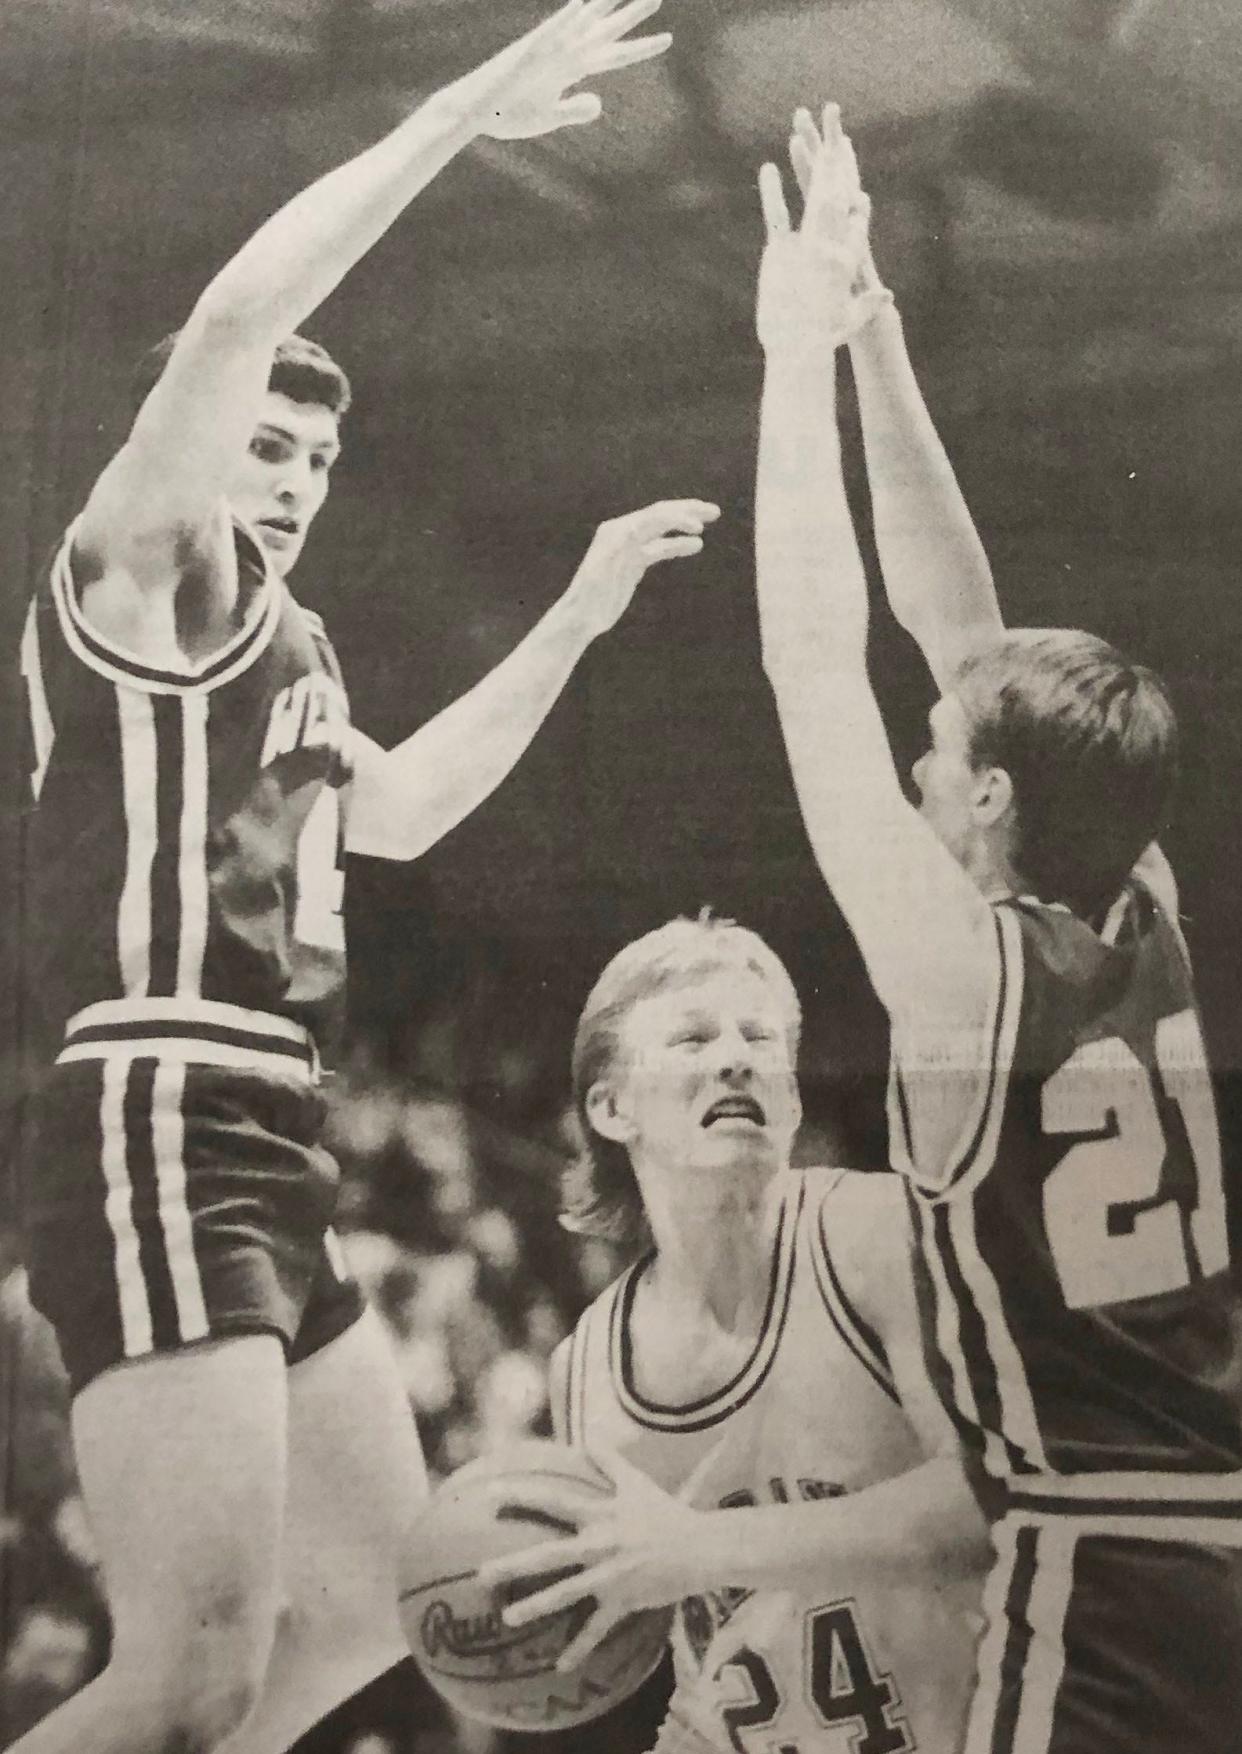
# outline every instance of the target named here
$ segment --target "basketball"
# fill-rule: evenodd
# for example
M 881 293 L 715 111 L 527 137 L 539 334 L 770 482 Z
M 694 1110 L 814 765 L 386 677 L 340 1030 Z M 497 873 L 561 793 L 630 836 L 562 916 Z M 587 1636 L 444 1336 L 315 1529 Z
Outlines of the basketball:
M 477 1582 L 476 1569 L 486 1561 L 575 1532 L 571 1527 L 497 1503 L 496 1484 L 536 1477 L 572 1482 L 585 1498 L 610 1494 L 613 1486 L 585 1454 L 553 1441 L 529 1440 L 484 1457 L 453 1474 L 430 1498 L 415 1533 L 418 1580 L 403 1592 L 401 1608 L 406 1638 L 418 1667 L 442 1697 L 461 1712 L 499 1728 L 545 1732 L 572 1727 L 602 1715 L 633 1693 L 658 1664 L 669 1635 L 674 1609 L 648 1610 L 625 1618 L 574 1670 L 559 1674 L 555 1664 L 595 1604 L 583 1602 L 521 1628 L 506 1627 L 501 1613 L 515 1592 L 487 1590 Z

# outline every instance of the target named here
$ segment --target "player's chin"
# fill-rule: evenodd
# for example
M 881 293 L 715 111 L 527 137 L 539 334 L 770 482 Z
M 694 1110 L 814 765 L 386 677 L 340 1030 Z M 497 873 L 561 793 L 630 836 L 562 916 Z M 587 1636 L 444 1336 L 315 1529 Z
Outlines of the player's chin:
M 697 1156 L 705 1169 L 767 1170 L 778 1162 L 781 1154 L 780 1142 L 769 1126 L 737 1117 L 731 1117 L 713 1122 L 704 1129 Z
M 291 570 L 301 553 L 304 539 L 301 533 L 294 535 L 260 525 L 258 529 L 258 539 L 273 570 L 282 578 Z

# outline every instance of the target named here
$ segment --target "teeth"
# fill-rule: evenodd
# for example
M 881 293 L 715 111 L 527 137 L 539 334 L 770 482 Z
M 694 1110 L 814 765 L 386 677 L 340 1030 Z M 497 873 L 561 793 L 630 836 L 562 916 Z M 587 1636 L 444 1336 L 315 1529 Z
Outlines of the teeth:
M 705 1119 L 705 1124 L 709 1124 L 718 1118 L 742 1118 L 762 1124 L 762 1112 L 758 1104 L 741 1101 L 731 1101 L 716 1104 L 709 1110 Z

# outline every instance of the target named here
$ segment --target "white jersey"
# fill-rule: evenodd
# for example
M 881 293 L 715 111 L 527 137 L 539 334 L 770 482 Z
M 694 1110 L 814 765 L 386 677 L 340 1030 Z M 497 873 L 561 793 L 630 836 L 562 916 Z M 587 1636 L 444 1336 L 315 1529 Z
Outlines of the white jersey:
M 791 1176 L 779 1213 L 767 1303 L 758 1338 L 744 1367 L 716 1392 L 677 1407 L 645 1399 L 634 1379 L 630 1325 L 635 1293 L 648 1262 L 640 1261 L 597 1298 L 580 1320 L 570 1343 L 561 1428 L 571 1443 L 617 1450 L 666 1489 L 674 1492 L 717 1445 L 694 1501 L 702 1508 L 748 1506 L 839 1496 L 904 1472 L 925 1458 L 898 1400 L 882 1345 L 845 1296 L 832 1256 L 833 1197 L 851 1171 L 814 1172 Z M 673 1634 L 676 1687 L 659 1750 L 707 1749 L 736 1754 L 951 1754 L 958 1747 L 973 1676 L 979 1590 L 975 1583 L 946 1582 L 914 1567 L 898 1587 L 881 1583 L 860 1597 L 837 1595 L 829 1574 L 813 1595 L 726 1589 L 681 1603 Z

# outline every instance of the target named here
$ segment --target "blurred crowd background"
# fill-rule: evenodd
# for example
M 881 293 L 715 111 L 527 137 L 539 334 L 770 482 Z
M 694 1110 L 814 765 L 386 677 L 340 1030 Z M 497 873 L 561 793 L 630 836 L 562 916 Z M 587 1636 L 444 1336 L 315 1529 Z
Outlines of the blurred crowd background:
M 751 571 L 751 499 L 759 368 L 750 315 L 760 238 L 754 171 L 782 149 L 793 104 L 839 99 L 876 205 L 876 255 L 902 306 L 913 358 L 985 539 L 1012 622 L 1090 625 L 1166 672 L 1187 733 L 1186 783 L 1170 833 L 1232 1147 L 1238 1143 L 1242 696 L 1238 456 L 1242 446 L 1242 7 L 1219 0 L 665 0 L 675 50 L 609 85 L 603 122 L 544 142 L 473 150 L 445 173 L 308 327 L 349 368 L 357 391 L 333 492 L 295 581 L 337 641 L 362 729 L 384 742 L 407 734 L 498 661 L 565 584 L 599 520 L 674 493 L 716 498 L 724 514 L 700 560 L 651 578 L 621 628 L 589 654 L 520 769 L 486 806 L 416 866 L 351 869 L 352 1038 L 333 1104 L 347 1249 L 393 1334 L 426 1447 L 438 1473 L 514 1432 L 546 1430 L 546 1356 L 616 1263 L 557 1228 L 555 1186 L 573 1139 L 567 1116 L 568 1046 L 580 1002 L 605 959 L 632 935 L 705 903 L 760 930 L 791 967 L 806 1006 L 807 1155 L 880 1166 L 884 1030 L 853 945 L 809 858 L 758 658 Z M 46 554 L 121 435 L 131 363 L 184 316 L 212 273 L 278 203 L 393 125 L 421 95 L 479 60 L 546 10 L 541 0 L 0 0 L 0 648 L 14 652 L 26 598 Z M 107 1636 L 66 1437 L 66 1402 L 52 1347 L 25 1305 L 10 1186 L 0 1184 L 0 1747 L 95 1668 Z M 307 1754 L 438 1754 L 476 1747 L 403 1670 L 315 1734 Z M 877 602 L 872 661 L 901 762 L 918 755 L 931 691 L 913 652 Z M 20 818 L 16 689 L 7 666 L 0 690 L 0 896 L 10 896 Z M 0 1093 L 11 1110 L 21 1035 L 12 979 L 22 920 L 0 907 Z M 572 1741 L 577 1754 L 642 1746 L 634 1713 Z M 857 433 L 849 431 L 847 463 L 872 574 Z

